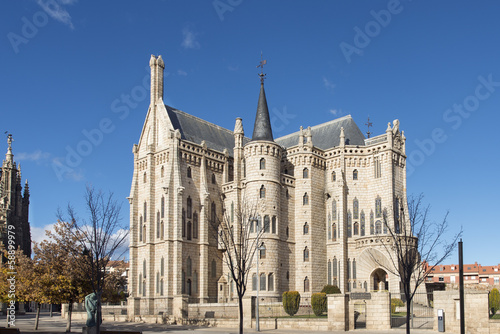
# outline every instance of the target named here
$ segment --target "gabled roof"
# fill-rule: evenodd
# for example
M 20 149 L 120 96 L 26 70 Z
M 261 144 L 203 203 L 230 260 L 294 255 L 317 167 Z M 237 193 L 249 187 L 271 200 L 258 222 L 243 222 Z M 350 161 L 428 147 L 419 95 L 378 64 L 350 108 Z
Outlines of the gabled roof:
M 193 142 L 200 145 L 202 141 L 205 141 L 207 147 L 221 152 L 225 149 L 228 149 L 230 155 L 233 156 L 234 140 L 234 135 L 233 131 L 226 129 L 214 124 L 166 105 L 165 106 L 169 117 L 174 128 L 179 130 L 181 134 L 181 138 Z M 244 138 L 244 144 L 251 140 L 248 138 Z
M 352 118 L 350 114 L 343 117 L 324 123 L 311 127 L 312 141 L 314 146 L 324 150 L 339 146 L 340 140 L 340 130 L 343 126 L 346 141 L 345 145 L 354 145 L 365 146 L 365 137 Z M 298 145 L 300 132 L 300 131 L 275 139 L 277 143 L 287 148 Z

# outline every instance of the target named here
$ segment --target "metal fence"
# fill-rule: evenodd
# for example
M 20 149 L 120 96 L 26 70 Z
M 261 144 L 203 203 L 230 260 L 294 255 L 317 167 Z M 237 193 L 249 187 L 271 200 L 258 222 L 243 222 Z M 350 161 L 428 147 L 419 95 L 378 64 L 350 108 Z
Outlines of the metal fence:
M 434 321 L 434 313 L 433 292 L 428 292 L 426 293 L 417 293 L 414 295 L 410 309 L 411 310 L 410 327 L 414 329 L 433 329 Z M 406 324 L 407 308 L 407 302 L 403 293 L 400 297 L 392 295 L 391 300 L 391 305 L 399 305 L 391 308 L 391 328 L 405 328 Z M 399 299 L 402 303 L 400 304 L 394 301 L 394 298 Z

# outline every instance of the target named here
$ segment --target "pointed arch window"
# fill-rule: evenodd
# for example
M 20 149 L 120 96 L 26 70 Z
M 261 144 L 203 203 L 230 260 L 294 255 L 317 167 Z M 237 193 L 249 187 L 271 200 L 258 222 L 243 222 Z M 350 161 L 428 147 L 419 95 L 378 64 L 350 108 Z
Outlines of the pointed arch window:
M 332 202 L 332 220 L 335 221 L 337 220 L 337 201 L 334 199 Z
M 260 169 L 262 170 L 266 169 L 266 162 L 264 158 L 261 158 L 260 161 Z
M 143 214 L 144 218 L 144 222 L 148 221 L 147 220 L 147 203 L 145 200 L 143 207 L 144 211 Z
M 354 198 L 353 203 L 353 218 L 355 219 L 359 219 L 359 202 L 357 198 Z
M 328 260 L 327 279 L 327 284 L 330 285 L 332 284 L 332 264 L 330 260 Z
M 352 277 L 355 281 L 357 278 L 357 272 L 356 265 L 356 261 L 354 258 L 352 261 Z
M 270 217 L 267 215 L 265 215 L 264 218 L 264 233 L 269 233 L 270 231 Z
M 335 171 L 332 171 L 331 176 L 331 180 L 332 182 L 336 181 L 336 175 Z
M 199 229 L 198 216 L 197 212 L 194 212 L 193 217 L 193 238 L 198 238 Z
M 363 210 L 361 212 L 361 217 L 360 230 L 360 234 L 361 236 L 365 236 L 365 214 Z
M 358 171 L 356 168 L 353 172 L 353 180 L 358 180 Z
M 274 291 L 274 275 L 273 273 L 269 273 L 268 278 L 268 291 Z
M 353 229 L 354 235 L 359 235 L 359 224 L 360 223 L 356 222 L 354 224 L 354 231 Z
M 337 260 L 335 256 L 332 262 L 332 268 L 333 284 L 336 285 L 337 285 Z
M 192 200 L 190 196 L 187 199 L 187 218 L 190 219 L 192 218 Z
M 156 231 L 156 236 L 158 240 L 160 237 L 160 213 L 158 210 L 157 214 Z
M 164 218 L 165 214 L 165 200 L 163 196 L 161 198 L 161 218 Z
M 375 214 L 376 218 L 381 218 L 382 216 L 382 206 L 381 199 L 378 195 L 375 201 Z
M 375 233 L 374 216 L 374 214 L 372 210 L 370 213 L 370 235 L 374 235 Z
M 157 272 L 156 279 L 156 293 L 159 294 L 160 290 L 159 292 L 160 288 L 160 277 L 159 272 Z
M 260 198 L 265 198 L 266 196 L 266 190 L 263 184 L 260 189 Z
M 192 225 L 191 221 L 188 221 L 187 224 L 187 240 L 192 240 Z
M 163 296 L 164 294 L 164 281 L 162 277 L 160 280 L 160 296 Z
M 186 214 L 185 209 L 182 209 L 182 237 L 185 237 L 186 235 Z
M 375 234 L 382 234 L 382 224 L 380 220 L 377 220 L 375 224 Z
M 332 241 L 336 241 L 337 237 L 337 228 L 336 223 L 333 223 L 332 226 Z
M 216 221 L 217 216 L 216 213 L 216 204 L 213 202 L 212 201 L 211 208 L 211 220 L 214 224 Z
M 142 230 L 143 228 L 143 241 L 146 242 L 146 224 L 144 224 Z
M 147 264 L 145 258 L 143 261 L 143 278 L 146 278 L 147 274 L 146 276 L 147 270 Z
M 309 280 L 307 276 L 306 276 L 304 280 L 304 292 L 309 292 Z
M 142 274 L 139 274 L 138 285 L 138 295 L 141 295 L 142 293 Z
M 186 290 L 187 295 L 191 296 L 192 294 L 192 283 L 191 279 L 187 279 L 186 283 L 186 287 L 187 291 Z
M 309 250 L 307 246 L 306 246 L 303 251 L 303 260 L 304 262 L 308 262 L 309 260 Z
M 143 223 L 143 219 L 141 215 L 139 221 L 139 241 L 143 241 L 143 231 L 142 227 Z
M 303 178 L 305 179 L 309 178 L 309 172 L 308 168 L 304 168 L 303 171 Z
M 187 276 L 190 277 L 192 276 L 192 261 L 190 257 L 188 257 L 186 261 L 186 268 Z
M 309 197 L 307 193 L 307 191 L 303 196 L 303 205 L 308 205 L 309 203 Z
M 191 167 L 187 167 L 187 176 L 188 178 L 192 178 L 192 174 Z
M 163 278 L 164 274 L 164 259 L 162 256 L 160 266 L 160 274 Z
M 352 237 L 352 216 L 350 212 L 348 212 L 347 219 L 347 237 Z
M 275 234 L 277 233 L 277 223 L 276 216 L 273 216 L 272 219 L 272 233 Z
M 303 234 L 305 235 L 309 234 L 309 226 L 307 222 L 305 222 L 305 224 L 303 226 Z
M 147 174 L 148 173 L 144 172 L 143 177 L 143 182 L 146 183 L 147 181 Z
M 265 273 L 261 273 L 260 276 L 260 291 L 265 291 L 266 289 L 266 275 Z
M 164 239 L 164 224 L 163 219 L 160 224 L 161 228 L 161 239 Z
M 252 290 L 255 291 L 257 290 L 257 285 L 258 283 L 257 276 L 254 272 L 252 275 Z
M 212 173 L 211 180 L 212 184 L 216 184 L 216 177 L 214 173 Z
M 332 238 L 332 224 L 328 224 L 328 240 L 331 240 Z
M 401 232 L 400 229 L 400 221 L 399 210 L 400 212 L 399 203 L 399 199 L 397 196 L 394 201 L 394 229 L 395 233 L 399 234 Z
M 181 275 L 181 293 L 184 294 L 186 293 L 186 288 L 185 281 L 186 277 L 185 272 L 186 271 L 182 270 Z

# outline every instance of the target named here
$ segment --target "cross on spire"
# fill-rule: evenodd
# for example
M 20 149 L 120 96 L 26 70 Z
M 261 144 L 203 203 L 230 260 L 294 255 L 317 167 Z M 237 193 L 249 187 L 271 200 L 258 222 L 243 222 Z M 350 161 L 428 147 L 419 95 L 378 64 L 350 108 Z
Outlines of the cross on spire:
M 373 125 L 370 121 L 370 118 L 368 117 L 367 123 L 364 124 L 367 126 L 368 130 L 366 133 L 367 134 L 367 138 L 370 138 L 371 132 L 369 131 L 370 127 L 374 126 Z
M 263 66 L 267 64 L 267 60 L 265 60 L 264 61 L 263 56 L 261 51 L 261 60 L 259 64 L 258 66 L 257 64 L 257 68 L 260 67 L 261 69 L 261 73 L 259 74 L 261 81 L 261 83 L 263 83 L 265 78 L 266 74 L 263 73 Z

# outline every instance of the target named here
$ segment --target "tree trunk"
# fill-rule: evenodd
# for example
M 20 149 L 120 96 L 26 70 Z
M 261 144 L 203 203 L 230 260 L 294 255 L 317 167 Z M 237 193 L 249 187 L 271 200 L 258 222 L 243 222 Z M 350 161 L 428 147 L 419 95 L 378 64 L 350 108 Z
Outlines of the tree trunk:
M 99 334 L 100 334 L 100 329 L 102 313 L 101 306 L 101 292 L 97 293 L 97 295 L 98 300 L 97 301 L 96 324 L 96 333 Z
M 406 333 L 409 334 L 410 334 L 410 330 L 411 312 L 411 300 L 409 300 L 407 299 L 406 307 L 407 311 L 406 318 Z
M 71 325 L 72 309 L 73 303 L 70 301 L 68 305 L 68 312 L 66 328 L 66 332 L 69 333 L 71 332 Z
M 50 317 L 53 317 L 53 305 L 51 304 L 49 304 L 50 310 Z
M 38 330 L 39 319 L 41 304 L 39 303 L 37 303 L 37 309 L 36 314 L 35 325 L 34 329 L 37 330 Z
M 238 300 L 239 314 L 239 334 L 243 334 L 243 305 L 242 296 L 238 296 Z

